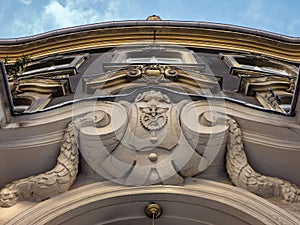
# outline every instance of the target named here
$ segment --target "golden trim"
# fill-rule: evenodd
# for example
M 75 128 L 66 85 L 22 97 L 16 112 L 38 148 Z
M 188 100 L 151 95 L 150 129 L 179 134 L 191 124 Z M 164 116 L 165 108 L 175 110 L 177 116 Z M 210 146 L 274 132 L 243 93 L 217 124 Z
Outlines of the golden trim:
M 208 28 L 202 28 L 178 26 L 142 26 L 120 27 L 115 27 L 73 32 L 48 37 L 41 39 L 18 44 L 0 44 L 0 58 L 7 56 L 12 59 L 23 56 L 22 54 L 30 55 L 34 58 L 43 57 L 52 54 L 57 54 L 67 52 L 81 51 L 94 49 L 109 48 L 121 45 L 144 42 L 149 43 L 154 42 L 154 30 L 155 32 L 155 41 L 158 42 L 180 45 L 190 47 L 216 49 L 240 52 L 248 52 L 265 55 L 271 57 L 287 61 L 298 63 L 300 62 L 300 43 L 278 40 L 268 37 L 252 34 L 248 34 L 243 32 Z
M 145 214 L 150 218 L 156 218 L 160 217 L 161 213 L 162 213 L 162 209 L 161 208 L 158 204 L 154 203 L 150 203 L 150 204 L 146 206 L 145 210 Z

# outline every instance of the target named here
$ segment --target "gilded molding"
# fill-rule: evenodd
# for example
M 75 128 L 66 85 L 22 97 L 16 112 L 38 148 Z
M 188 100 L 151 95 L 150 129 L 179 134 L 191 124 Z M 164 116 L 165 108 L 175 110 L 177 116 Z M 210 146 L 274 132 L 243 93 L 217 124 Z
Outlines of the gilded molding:
M 52 54 L 114 47 L 121 45 L 130 44 L 142 41 L 146 43 L 150 43 L 154 41 L 154 30 L 155 32 L 155 41 L 165 43 L 176 44 L 189 47 L 205 48 L 236 51 L 239 52 L 250 52 L 293 62 L 300 62 L 300 42 L 297 38 L 292 38 L 260 32 L 256 30 L 238 28 L 231 26 L 218 26 L 211 24 L 199 24 L 190 22 L 160 21 L 137 21 L 132 23 L 127 21 L 127 23 L 118 22 L 111 24 L 98 24 L 98 26 L 92 27 L 72 28 L 66 29 L 62 32 L 52 32 L 23 39 L 16 39 L 16 41 L 0 41 L 0 58 L 7 56 L 11 58 L 16 58 L 21 56 L 22 54 L 31 55 L 36 58 Z

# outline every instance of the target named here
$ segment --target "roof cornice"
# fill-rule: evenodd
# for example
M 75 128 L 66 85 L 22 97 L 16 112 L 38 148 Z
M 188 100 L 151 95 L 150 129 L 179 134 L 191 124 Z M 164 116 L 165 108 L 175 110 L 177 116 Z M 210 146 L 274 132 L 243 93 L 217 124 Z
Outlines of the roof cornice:
M 0 39 L 0 57 L 8 56 L 12 58 L 20 57 L 23 54 L 30 54 L 34 57 L 40 57 L 51 54 L 58 54 L 66 52 L 104 48 L 115 47 L 120 45 L 136 43 L 141 41 L 146 42 L 152 42 L 154 38 L 154 31 L 156 41 L 166 43 L 181 45 L 189 47 L 216 49 L 241 52 L 249 52 L 266 55 L 272 57 L 293 62 L 300 62 L 300 38 L 287 36 L 255 29 L 223 24 L 203 22 L 173 21 L 164 20 L 160 21 L 151 21 L 139 20 L 137 21 L 117 21 L 92 24 L 60 29 L 51 31 L 44 33 L 26 37 L 9 39 Z

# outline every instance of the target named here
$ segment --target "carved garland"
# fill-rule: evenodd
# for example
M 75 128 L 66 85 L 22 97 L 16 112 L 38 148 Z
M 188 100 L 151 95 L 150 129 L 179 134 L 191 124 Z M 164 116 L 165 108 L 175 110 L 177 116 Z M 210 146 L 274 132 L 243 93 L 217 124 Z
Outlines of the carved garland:
M 233 184 L 237 186 L 245 189 L 260 196 L 266 198 L 273 197 L 280 197 L 289 202 L 300 202 L 300 189 L 295 185 L 285 180 L 280 179 L 275 177 L 265 176 L 255 171 L 249 164 L 244 149 L 241 130 L 238 125 L 236 121 L 228 117 L 227 119 L 229 126 L 229 138 L 227 146 L 226 164 L 227 172 Z
M 100 112 L 95 114 L 94 118 L 88 117 L 79 118 L 68 125 L 65 131 L 56 166 L 51 170 L 45 173 L 12 182 L 4 187 L 0 193 L 0 207 L 8 207 L 12 206 L 21 200 L 41 201 L 69 190 L 76 178 L 78 171 L 78 151 L 77 142 L 74 134 L 76 125 L 81 122 L 92 119 L 98 127 L 106 126 L 110 121 L 105 112 Z M 265 176 L 258 173 L 249 165 L 242 141 L 242 133 L 236 121 L 227 116 L 227 123 L 229 127 L 229 138 L 227 144 L 226 166 L 227 172 L 233 184 L 263 197 L 268 198 L 274 196 L 278 196 L 289 202 L 300 202 L 300 189 L 295 185 L 287 181 L 274 177 Z M 191 176 L 190 171 L 194 171 L 198 165 L 191 163 L 186 172 L 187 176 Z M 162 115 L 154 110 L 149 110 L 153 113 L 155 122 Z M 199 174 L 201 172 L 197 170 Z
M 76 179 L 76 176 L 78 172 L 78 152 L 77 143 L 74 134 L 74 122 L 70 122 L 65 130 L 62 144 L 60 148 L 60 153 L 57 159 L 57 163 L 55 167 L 51 170 L 45 173 L 18 180 L 6 185 L 0 192 L 0 207 L 10 207 L 17 203 L 17 201 L 27 200 L 34 201 L 41 201 L 61 193 L 68 191 Z

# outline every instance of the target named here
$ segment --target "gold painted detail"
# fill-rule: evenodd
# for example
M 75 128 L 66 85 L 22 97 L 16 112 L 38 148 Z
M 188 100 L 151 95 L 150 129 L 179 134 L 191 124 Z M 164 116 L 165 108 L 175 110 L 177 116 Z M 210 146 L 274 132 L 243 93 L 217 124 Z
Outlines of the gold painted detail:
M 51 55 L 66 53 L 71 53 L 75 51 L 82 51 L 87 50 L 109 48 L 127 44 L 131 44 L 140 41 L 153 43 L 153 30 L 156 29 L 156 41 L 174 44 L 189 47 L 215 49 L 243 52 L 252 52 L 292 62 L 300 62 L 300 43 L 296 41 L 278 40 L 268 37 L 236 31 L 223 30 L 215 28 L 191 27 L 182 25 L 176 26 L 163 25 L 157 26 L 138 26 L 134 24 L 133 26 L 124 27 L 120 26 L 90 30 L 81 30 L 77 32 L 73 32 L 57 35 L 50 36 L 46 38 L 42 38 L 22 43 L 4 44 L 0 45 L 0 58 L 4 58 L 7 56 L 12 59 L 20 57 L 24 54 L 28 55 L 32 55 L 36 58 Z
M 156 15 L 150 15 L 152 16 L 148 16 L 146 20 L 149 21 L 160 21 L 161 20 L 160 16 Z
M 20 80 L 17 88 L 19 93 L 34 92 L 44 94 L 52 94 L 53 97 L 56 97 L 68 95 L 70 93 L 68 80 L 66 79 L 61 79 L 57 80 L 51 79 L 44 79 L 35 78 L 31 79 L 22 79 Z
M 146 206 L 145 210 L 145 214 L 150 218 L 152 219 L 153 217 L 156 218 L 160 217 L 162 213 L 162 208 L 160 207 L 161 206 L 155 203 L 150 203 L 150 204 Z

